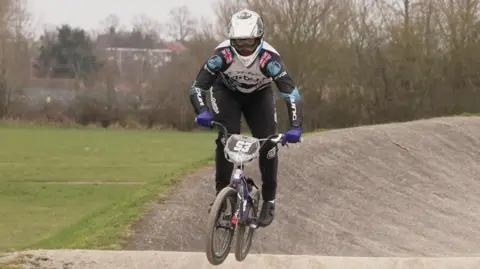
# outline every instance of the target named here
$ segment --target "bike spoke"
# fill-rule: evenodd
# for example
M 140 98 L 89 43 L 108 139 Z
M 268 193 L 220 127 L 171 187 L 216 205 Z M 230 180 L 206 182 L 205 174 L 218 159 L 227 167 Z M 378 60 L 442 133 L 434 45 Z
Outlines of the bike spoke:
M 233 213 L 235 210 L 232 208 L 231 197 L 223 202 L 226 203 L 224 211 L 220 213 L 214 226 L 214 230 L 215 228 L 213 243 L 215 251 L 215 255 L 219 256 L 223 254 L 229 246 L 235 228 L 232 224 L 231 221 Z

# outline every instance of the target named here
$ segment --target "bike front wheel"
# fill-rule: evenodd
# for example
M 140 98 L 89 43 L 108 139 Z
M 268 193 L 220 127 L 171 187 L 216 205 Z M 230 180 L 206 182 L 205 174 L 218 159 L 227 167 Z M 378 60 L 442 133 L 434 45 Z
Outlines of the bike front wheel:
M 230 252 L 232 240 L 233 240 L 235 231 L 235 225 L 232 224 L 232 218 L 236 210 L 236 200 L 237 194 L 236 190 L 230 187 L 226 187 L 219 192 L 211 208 L 207 222 L 206 245 L 206 255 L 209 262 L 213 265 L 218 265 L 224 262 Z M 226 234 L 222 239 L 223 243 L 219 251 L 215 247 L 214 237 L 219 228 L 220 229 L 225 230 Z M 227 214 L 229 207 L 231 213 Z M 223 212 L 225 215 L 221 216 Z
M 255 228 L 250 227 L 249 224 L 242 224 L 238 223 L 235 234 L 235 257 L 237 261 L 243 261 L 249 253 L 251 247 L 254 234 Z M 244 212 L 251 218 L 258 219 L 258 206 L 260 201 L 260 197 L 261 191 L 259 189 L 254 191 L 253 200 L 254 204 L 250 206 L 248 212 Z M 248 228 L 248 231 L 245 230 Z

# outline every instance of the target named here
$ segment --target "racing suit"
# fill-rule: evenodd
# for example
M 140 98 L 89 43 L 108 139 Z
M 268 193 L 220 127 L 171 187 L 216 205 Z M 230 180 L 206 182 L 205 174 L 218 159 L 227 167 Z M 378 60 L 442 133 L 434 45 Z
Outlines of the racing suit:
M 217 46 L 214 51 L 199 72 L 190 90 L 190 101 L 197 115 L 203 110 L 207 110 L 206 96 L 210 95 L 214 120 L 220 122 L 226 126 L 228 132 L 239 134 L 241 117 L 242 112 L 253 136 L 257 138 L 264 138 L 277 132 L 277 122 L 274 93 L 272 87 L 273 80 L 287 105 L 289 120 L 292 127 L 301 127 L 302 121 L 302 103 L 298 89 L 287 71 L 279 54 L 271 45 L 264 41 L 260 52 L 254 62 L 249 67 L 245 67 L 235 56 L 230 45 L 230 41 L 226 40 Z M 276 195 L 278 159 L 277 154 L 278 149 L 276 145 L 265 146 L 260 153 L 259 161 L 262 183 L 262 196 L 265 201 L 274 200 Z M 215 160 L 216 164 L 215 187 L 217 193 L 229 184 L 230 178 L 233 168 L 233 164 L 227 161 L 224 155 L 224 140 L 220 131 L 216 140 Z M 210 93 L 206 92 L 212 87 Z

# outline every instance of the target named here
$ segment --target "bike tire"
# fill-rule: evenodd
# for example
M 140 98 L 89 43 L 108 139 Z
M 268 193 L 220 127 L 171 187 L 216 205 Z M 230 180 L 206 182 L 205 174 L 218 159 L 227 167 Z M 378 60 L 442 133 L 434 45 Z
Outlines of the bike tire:
M 230 202 L 233 210 L 232 214 L 234 214 L 236 210 L 236 197 L 237 193 L 236 190 L 230 187 L 224 187 L 218 194 L 212 206 L 209 214 L 207 223 L 206 244 L 205 243 L 206 251 L 206 255 L 209 262 L 213 265 L 218 265 L 224 262 L 230 252 L 232 241 L 234 237 L 235 229 L 229 233 L 228 243 L 226 249 L 221 253 L 217 255 L 215 252 L 213 241 L 216 228 L 215 225 L 219 216 L 222 205 L 229 197 L 233 198 Z
M 244 224 L 237 224 L 235 235 L 235 256 L 236 260 L 240 262 L 244 260 L 248 254 L 252 245 L 253 237 L 256 229 L 251 228 Z M 259 188 L 254 194 L 254 199 L 255 207 L 251 206 L 250 207 L 248 214 L 253 210 L 254 216 L 256 218 L 258 218 L 258 214 L 259 206 L 261 197 L 260 196 L 261 192 Z M 246 230 L 247 226 L 249 228 L 246 240 L 244 240 L 245 236 L 244 237 Z

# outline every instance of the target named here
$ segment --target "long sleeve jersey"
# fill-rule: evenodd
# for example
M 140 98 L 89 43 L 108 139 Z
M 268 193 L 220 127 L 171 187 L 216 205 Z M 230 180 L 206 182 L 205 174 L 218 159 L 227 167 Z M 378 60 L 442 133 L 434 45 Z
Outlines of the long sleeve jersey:
M 301 127 L 303 108 L 299 90 L 286 70 L 282 59 L 279 53 L 269 44 L 264 40 L 261 45 L 261 50 L 254 62 L 247 67 L 241 63 L 234 53 L 230 45 L 230 41 L 226 40 L 216 47 L 213 53 L 208 59 L 199 72 L 190 90 L 190 100 L 194 109 L 197 114 L 203 110 L 208 108 L 205 101 L 205 91 L 209 90 L 219 75 L 227 88 L 233 91 L 239 91 L 246 94 L 264 89 L 274 82 L 286 103 L 291 126 L 297 127 Z

